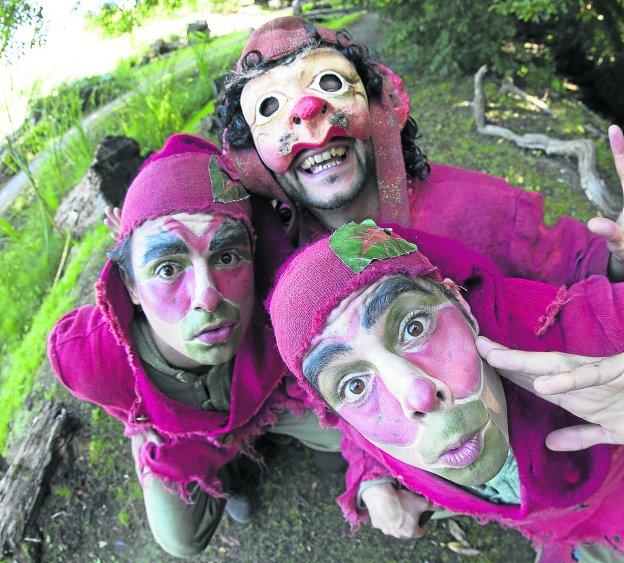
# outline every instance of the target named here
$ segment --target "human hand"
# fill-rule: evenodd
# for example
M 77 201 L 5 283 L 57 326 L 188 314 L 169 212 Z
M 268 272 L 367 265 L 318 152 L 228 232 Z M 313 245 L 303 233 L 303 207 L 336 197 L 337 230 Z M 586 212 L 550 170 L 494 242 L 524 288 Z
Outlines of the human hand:
M 160 446 L 163 442 L 162 438 L 153 430 L 148 430 L 143 432 L 138 432 L 130 437 L 131 443 L 131 450 L 135 465 L 135 470 L 140 481 L 148 472 L 147 467 L 141 467 L 140 460 L 140 452 L 145 443 L 153 443 Z
M 103 221 L 104 225 L 111 231 L 110 235 L 115 241 L 121 231 L 121 210 L 117 207 L 113 208 L 110 206 L 105 206 L 104 211 L 105 217 Z
M 553 352 L 527 352 L 512 350 L 481 336 L 477 340 L 477 348 L 482 358 L 503 376 L 540 397 L 559 406 L 590 423 L 556 430 L 547 435 L 546 444 L 549 449 L 556 451 L 577 451 L 599 443 L 624 444 L 624 353 L 609 357 L 591 357 Z
M 590 231 L 606 240 L 607 246 L 611 254 L 609 264 L 609 276 L 612 281 L 624 281 L 624 210 L 616 221 L 602 217 L 595 217 L 588 222 L 588 227 Z M 609 126 L 609 135 L 610 145 L 615 165 L 623 189 L 624 191 L 624 135 L 621 128 L 616 125 Z
M 419 495 L 406 490 L 398 490 L 390 483 L 386 482 L 370 487 L 362 492 L 362 500 L 368 509 L 372 527 L 382 530 L 384 534 L 402 539 L 419 538 L 424 536 L 427 528 L 419 526 L 419 519 L 424 512 L 434 510 L 433 505 L 423 497 Z

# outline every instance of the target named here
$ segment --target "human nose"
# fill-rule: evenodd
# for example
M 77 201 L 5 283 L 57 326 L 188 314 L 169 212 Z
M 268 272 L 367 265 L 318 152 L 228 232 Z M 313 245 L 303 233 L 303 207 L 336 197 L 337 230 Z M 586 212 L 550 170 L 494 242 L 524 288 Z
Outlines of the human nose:
M 193 309 L 201 309 L 210 312 L 214 312 L 224 297 L 218 290 L 208 268 L 196 269 L 195 282 L 192 305 Z
M 408 419 L 418 418 L 427 413 L 435 412 L 445 407 L 451 401 L 451 394 L 444 382 L 439 379 L 431 377 L 423 372 L 412 363 L 400 357 L 386 358 L 386 373 L 384 379 L 388 382 L 386 385 L 398 400 L 405 415 Z
M 321 112 L 326 113 L 328 106 L 326 101 L 316 96 L 303 96 L 296 104 L 292 110 L 290 116 L 290 121 L 295 124 L 299 124 L 303 121 L 309 121 Z

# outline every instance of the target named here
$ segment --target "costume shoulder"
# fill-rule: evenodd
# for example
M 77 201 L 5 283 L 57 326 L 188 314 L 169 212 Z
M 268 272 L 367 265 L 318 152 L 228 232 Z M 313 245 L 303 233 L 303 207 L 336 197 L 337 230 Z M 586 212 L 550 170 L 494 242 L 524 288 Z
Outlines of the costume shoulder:
M 609 252 L 603 240 L 589 232 L 585 225 L 569 217 L 563 217 L 551 228 L 544 223 L 544 202 L 541 194 L 511 186 L 503 179 L 479 172 L 432 163 L 432 173 L 425 182 L 414 181 L 410 183 L 410 202 L 412 226 L 438 235 L 460 240 L 467 246 L 486 255 L 507 275 L 527 278 L 560 285 L 568 285 L 595 274 L 605 275 Z
M 59 320 L 48 337 L 48 357 L 53 370 L 63 385 L 67 387 L 76 397 L 98 404 L 118 418 L 125 419 L 124 413 L 132 406 L 134 394 L 133 378 L 126 350 L 116 340 L 101 312 L 98 308 L 90 305 L 73 310 Z

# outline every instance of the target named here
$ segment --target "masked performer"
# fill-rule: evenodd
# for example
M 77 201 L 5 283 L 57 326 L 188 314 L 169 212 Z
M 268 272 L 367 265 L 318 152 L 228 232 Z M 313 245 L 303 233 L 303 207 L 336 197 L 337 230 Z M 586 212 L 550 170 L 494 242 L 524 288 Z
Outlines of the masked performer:
M 346 518 L 356 527 L 365 514 L 379 509 L 371 493 L 375 488 L 401 486 L 396 495 L 417 522 L 420 513 L 436 507 L 474 516 L 481 522 L 492 520 L 516 529 L 539 546 L 545 545 L 568 558 L 578 542 L 597 542 L 623 554 L 624 448 L 601 444 L 579 452 L 554 452 L 544 447 L 544 439 L 552 430 L 579 423 L 575 416 L 509 382 L 501 381 L 495 370 L 478 355 L 475 340 L 479 331 L 498 342 L 527 350 L 556 350 L 575 353 L 614 354 L 624 350 L 624 324 L 619 313 L 624 305 L 624 288 L 597 275 L 566 290 L 538 282 L 503 277 L 489 261 L 450 241 L 420 232 L 417 246 L 366 221 L 361 224 L 351 223 L 302 250 L 285 264 L 268 303 L 280 353 L 326 422 L 340 426 L 344 434 L 343 451 L 348 460 L 347 490 L 339 500 Z M 459 281 L 472 280 L 465 302 L 454 282 L 441 276 L 441 271 Z M 436 268 L 423 254 L 436 257 Z M 365 506 L 357 504 L 358 492 Z
M 312 27 L 301 19 L 289 17 L 270 21 L 252 34 L 238 62 L 219 113 L 223 131 L 224 148 L 246 189 L 287 204 L 297 215 L 290 228 L 300 228 L 300 241 L 308 241 L 325 231 L 335 229 L 350 221 L 368 218 L 415 228 L 457 240 L 489 257 L 507 275 L 569 285 L 592 274 L 606 275 L 608 262 L 613 280 L 624 279 L 624 231 L 608 219 L 593 219 L 593 228 L 614 243 L 612 259 L 604 240 L 573 219 L 564 216 L 552 229 L 543 224 L 543 200 L 540 194 L 511 187 L 502 179 L 441 164 L 429 164 L 415 143 L 418 128 L 409 116 L 410 105 L 400 77 L 387 67 L 370 59 L 366 48 L 353 41 L 347 33 Z M 614 152 L 621 152 L 620 176 L 624 177 L 624 144 L 619 129 L 613 127 Z
M 271 425 L 276 433 L 295 435 L 310 446 L 324 447 L 314 416 L 299 421 L 282 409 L 289 400 L 277 389 L 285 369 L 276 351 L 272 331 L 254 298 L 254 265 L 252 259 L 255 243 L 248 194 L 231 177 L 216 147 L 201 138 L 176 134 L 146 163 L 130 187 L 123 206 L 118 242 L 96 285 L 97 306 L 85 306 L 68 313 L 58 323 L 49 337 L 48 355 L 55 373 L 76 397 L 102 406 L 109 414 L 123 422 L 141 481 L 148 520 L 156 541 L 169 553 L 185 558 L 205 549 L 225 509 L 237 521 L 248 521 L 251 507 L 242 482 L 237 482 L 235 458 L 240 452 L 254 458 L 252 438 Z M 331 431 L 329 440 L 336 442 L 337 431 Z

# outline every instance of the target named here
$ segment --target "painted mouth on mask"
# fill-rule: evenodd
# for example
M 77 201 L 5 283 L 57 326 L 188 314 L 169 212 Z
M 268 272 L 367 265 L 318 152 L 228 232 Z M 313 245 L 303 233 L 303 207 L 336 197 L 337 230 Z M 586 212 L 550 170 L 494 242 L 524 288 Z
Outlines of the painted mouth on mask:
M 229 339 L 237 324 L 230 321 L 228 321 L 205 327 L 193 337 L 193 340 L 197 340 L 208 345 L 212 345 L 222 343 Z
M 461 438 L 459 442 L 448 449 L 438 458 L 437 463 L 441 464 L 448 467 L 457 468 L 463 468 L 475 462 L 480 457 L 483 447 L 482 431 Z

